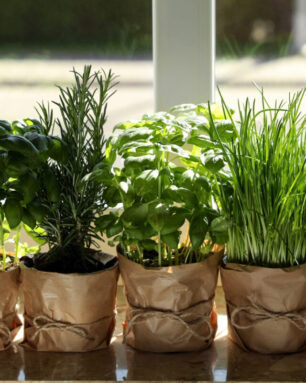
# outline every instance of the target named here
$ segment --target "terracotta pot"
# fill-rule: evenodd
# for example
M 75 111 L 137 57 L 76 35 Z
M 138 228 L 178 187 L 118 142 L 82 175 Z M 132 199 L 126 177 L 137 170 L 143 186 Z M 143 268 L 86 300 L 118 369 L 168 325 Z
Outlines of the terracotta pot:
M 39 271 L 33 268 L 21 268 L 21 280 L 24 297 L 25 323 L 25 340 L 23 346 L 39 351 L 83 352 L 105 348 L 109 345 L 115 325 L 115 307 L 118 273 L 118 264 L 113 268 L 90 274 L 64 274 Z
M 13 341 L 20 329 L 21 323 L 16 311 L 16 307 L 18 299 L 19 293 L 19 274 L 20 270 L 17 266 L 16 268 L 9 271 L 0 271 L 0 350 L 4 350 L 8 348 L 12 345 Z
M 229 324 L 229 335 L 232 340 L 245 350 L 268 354 L 275 353 L 293 353 L 306 349 L 306 265 L 286 268 L 269 268 L 228 263 L 221 268 L 221 277 L 226 299 Z
M 214 306 L 214 298 L 217 281 L 220 253 L 217 253 L 198 263 L 167 267 L 146 268 L 141 265 L 131 261 L 119 254 L 120 271 L 124 281 L 126 297 L 129 305 L 126 315 L 126 322 L 124 326 L 124 338 L 126 343 L 136 349 L 154 352 L 181 352 L 202 350 L 210 346 L 214 338 L 217 327 L 217 321 Z

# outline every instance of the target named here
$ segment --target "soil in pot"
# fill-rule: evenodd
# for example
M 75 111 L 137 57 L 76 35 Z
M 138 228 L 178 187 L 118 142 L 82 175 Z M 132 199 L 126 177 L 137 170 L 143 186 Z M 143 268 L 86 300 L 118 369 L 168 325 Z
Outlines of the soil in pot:
M 299 266 L 284 268 L 271 268 L 255 266 L 248 266 L 231 263 L 227 263 L 221 267 L 221 277 L 226 299 L 229 322 L 229 335 L 232 340 L 245 350 L 267 354 L 290 353 L 306 350 L 306 264 Z
M 17 266 L 13 264 L 13 256 L 12 258 L 12 262 L 8 263 L 5 271 L 3 270 L 0 271 L 0 350 L 4 350 L 9 348 L 11 346 L 19 331 L 21 326 L 21 322 L 17 314 L 16 307 L 18 301 L 19 293 L 19 274 L 20 270 Z
M 51 271 L 42 271 L 32 267 L 21 267 L 21 280 L 24 296 L 25 318 L 25 339 L 24 346 L 38 351 L 81 352 L 103 349 L 109 345 L 115 325 L 115 305 L 118 275 L 119 275 L 117 258 L 108 257 L 109 262 L 103 262 L 104 255 L 95 253 L 94 257 L 99 266 L 90 266 L 95 272 L 87 273 L 62 273 Z M 41 265 L 40 260 L 45 258 L 39 256 L 32 261 Z
M 145 267 L 130 260 L 119 254 L 120 271 L 124 281 L 126 297 L 129 305 L 126 315 L 126 321 L 124 325 L 124 339 L 127 345 L 139 350 L 157 352 L 176 352 L 197 351 L 209 347 L 213 340 L 217 329 L 217 323 L 214 305 L 214 299 L 218 273 L 218 268 L 221 252 L 210 256 L 204 261 L 197 263 L 163 267 Z

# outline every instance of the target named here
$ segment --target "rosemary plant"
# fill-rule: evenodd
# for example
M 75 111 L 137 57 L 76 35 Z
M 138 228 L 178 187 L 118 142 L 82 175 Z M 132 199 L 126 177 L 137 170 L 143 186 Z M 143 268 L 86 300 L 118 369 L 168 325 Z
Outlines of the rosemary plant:
M 104 125 L 106 121 L 107 101 L 113 93 L 113 72 L 93 72 L 90 66 L 85 66 L 82 74 L 73 69 L 74 83 L 71 87 L 59 87 L 59 102 L 54 102 L 60 113 L 60 117 L 55 119 L 51 108 L 41 104 L 38 110 L 41 122 L 50 133 L 56 128 L 59 129 L 61 138 L 66 144 L 67 148 L 66 159 L 62 162 L 49 161 L 42 172 L 45 187 L 39 195 L 39 200 L 45 209 L 43 219 L 39 225 L 45 232 L 44 236 L 49 246 L 49 252 L 41 255 L 36 260 L 35 266 L 41 269 L 60 272 L 88 272 L 94 270 L 97 264 L 92 256 L 93 252 L 89 250 L 92 246 L 97 246 L 96 240 L 102 239 L 95 231 L 94 223 L 97 216 L 101 215 L 106 207 L 103 201 L 104 186 L 96 182 L 88 176 L 104 157 L 105 140 L 104 133 Z
M 229 169 L 229 178 L 223 177 L 223 182 L 219 182 L 218 194 L 223 213 L 232 223 L 229 232 L 229 238 L 227 246 L 227 259 L 231 262 L 271 267 L 281 267 L 297 265 L 306 262 L 306 121 L 305 116 L 301 114 L 301 104 L 306 89 L 289 98 L 288 103 L 280 102 L 271 107 L 261 90 L 262 102 L 262 108 L 257 112 L 255 108 L 255 102 L 251 105 L 248 99 L 243 107 L 239 106 L 239 120 L 237 124 L 231 116 L 237 135 L 237 139 L 223 144 L 217 134 L 217 142 Z M 224 110 L 228 110 L 226 103 L 222 100 Z

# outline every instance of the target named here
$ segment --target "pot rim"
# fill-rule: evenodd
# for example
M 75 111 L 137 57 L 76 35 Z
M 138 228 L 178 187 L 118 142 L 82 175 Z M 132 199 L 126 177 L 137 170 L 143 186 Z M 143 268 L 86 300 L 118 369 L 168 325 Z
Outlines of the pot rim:
M 22 271 L 22 269 L 29 270 L 34 270 L 41 273 L 56 275 L 65 276 L 88 276 L 113 270 L 113 269 L 118 268 L 119 264 L 119 260 L 117 255 L 115 255 L 114 258 L 117 258 L 115 264 L 108 268 L 103 270 L 100 270 L 88 273 L 75 273 L 77 272 L 71 273 L 65 273 L 46 271 L 40 270 L 34 267 L 28 267 L 25 265 L 24 265 L 23 261 L 20 262 L 20 266 L 19 266 Z M 100 252 L 107 255 L 112 255 L 110 254 L 102 251 L 98 251 Z

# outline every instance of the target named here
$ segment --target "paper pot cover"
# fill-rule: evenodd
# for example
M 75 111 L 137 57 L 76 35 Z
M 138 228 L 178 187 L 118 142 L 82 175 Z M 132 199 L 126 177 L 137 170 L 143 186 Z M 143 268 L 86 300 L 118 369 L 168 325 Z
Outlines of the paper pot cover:
M 10 271 L 1 271 L 0 274 L 0 351 L 8 348 L 11 346 L 14 339 L 20 328 L 21 323 L 17 315 L 16 308 L 17 303 L 18 299 L 19 289 L 19 268 L 16 268 Z
M 118 265 L 114 268 L 90 274 L 64 274 L 39 271 L 33 268 L 21 268 L 21 280 L 24 297 L 25 321 L 25 341 L 23 345 L 29 348 L 41 351 L 82 352 L 105 348 L 109 344 L 115 324 L 115 304 L 118 274 Z
M 207 348 L 213 340 L 217 326 L 217 320 L 214 308 L 214 300 L 220 254 L 214 254 L 202 262 L 169 267 L 151 268 L 145 268 L 141 265 L 131 261 L 119 254 L 120 269 L 124 282 L 126 295 L 129 306 L 126 315 L 126 322 L 124 326 L 124 337 L 127 344 L 139 350 L 155 352 L 180 352 L 201 350 Z
M 229 334 L 232 340 L 245 350 L 254 351 L 262 353 L 292 353 L 306 349 L 306 264 L 298 267 L 282 268 L 269 268 L 253 266 L 246 266 L 229 263 L 220 269 L 225 294 L 229 319 Z

